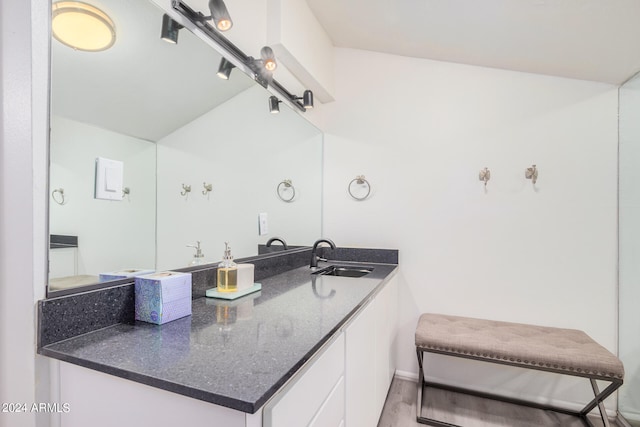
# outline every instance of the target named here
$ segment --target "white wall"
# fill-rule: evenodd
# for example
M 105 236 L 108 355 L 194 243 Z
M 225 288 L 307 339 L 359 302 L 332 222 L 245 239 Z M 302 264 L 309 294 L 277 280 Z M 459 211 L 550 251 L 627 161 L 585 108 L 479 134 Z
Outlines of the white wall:
M 620 343 L 619 347 L 620 357 L 625 366 L 625 383 L 619 393 L 619 407 L 622 414 L 629 420 L 640 421 L 640 312 L 639 308 L 640 296 L 640 265 L 637 260 L 640 249 L 640 192 L 637 185 L 640 180 L 640 123 L 640 78 L 636 76 L 633 80 L 626 83 L 620 90 L 619 142 L 620 146 L 619 161 L 620 176 L 619 181 L 619 236 L 620 252 L 619 278 L 620 322 L 619 327 Z
M 48 8 L 45 0 L 3 0 L 0 6 L 0 167 L 0 402 L 45 402 L 49 400 L 47 359 L 35 355 L 36 331 L 36 300 L 43 298 L 45 293 L 47 241 L 46 232 L 47 193 L 46 186 L 46 163 L 48 51 Z M 49 414 L 4 414 L 0 414 L 0 426 L 16 427 L 46 425 Z
M 275 236 L 283 237 L 289 245 L 309 245 L 321 236 L 322 146 L 322 134 L 306 121 L 283 105 L 279 114 L 269 114 L 267 101 L 269 94 L 256 85 L 164 138 L 158 142 L 158 269 L 174 268 L 187 265 L 193 258 L 194 250 L 185 246 L 200 241 L 207 261 L 221 260 L 225 241 L 230 243 L 235 258 L 257 254 L 258 245 Z M 295 200 L 289 204 L 277 198 L 276 187 L 285 179 L 291 179 L 296 191 Z M 258 236 L 258 215 L 261 211 L 268 213 L 269 233 L 263 236 Z M 213 191 L 207 196 L 202 194 L 204 181 L 213 185 Z M 180 195 L 183 183 L 191 186 L 192 190 L 188 197 Z
M 336 102 L 320 107 L 325 134 L 324 234 L 341 246 L 398 248 L 400 252 L 400 303 L 399 370 L 417 373 L 413 337 L 418 314 L 426 311 L 582 329 L 607 348 L 616 353 L 616 217 L 617 91 L 610 85 L 430 61 L 348 49 L 336 49 Z M 348 183 L 358 174 L 365 174 L 374 189 L 368 201 L 353 202 L 345 191 Z M 524 169 L 536 163 L 540 175 L 535 189 L 524 176 Z M 477 172 L 487 166 L 493 174 L 485 192 Z M 557 399 L 572 400 L 577 392 L 572 389 Z M 447 361 L 444 367 L 454 373 L 454 365 Z M 545 394 L 533 387 L 532 394 Z
M 60 205 L 52 201 L 50 205 L 50 234 L 78 235 L 78 274 L 96 274 L 131 268 L 155 269 L 156 147 L 153 143 L 58 116 L 52 116 L 51 124 L 50 183 L 51 189 L 64 188 L 65 203 Z M 124 165 L 124 186 L 130 188 L 130 194 L 120 201 L 94 199 L 95 173 L 95 157 L 102 157 L 122 161 Z

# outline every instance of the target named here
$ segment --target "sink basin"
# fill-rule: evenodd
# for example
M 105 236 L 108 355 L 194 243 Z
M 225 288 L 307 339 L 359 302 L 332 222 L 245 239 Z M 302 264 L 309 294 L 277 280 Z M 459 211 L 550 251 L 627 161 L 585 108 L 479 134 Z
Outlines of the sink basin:
M 334 276 L 347 277 L 351 277 L 356 278 L 364 276 L 370 273 L 373 269 L 372 268 L 349 266 L 332 266 L 319 270 L 311 274 L 319 275 Z

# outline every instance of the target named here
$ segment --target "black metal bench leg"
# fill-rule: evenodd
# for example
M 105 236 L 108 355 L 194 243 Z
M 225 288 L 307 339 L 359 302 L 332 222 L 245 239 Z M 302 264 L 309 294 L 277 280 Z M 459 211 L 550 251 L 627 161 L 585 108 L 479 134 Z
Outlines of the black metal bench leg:
M 591 384 L 595 397 L 596 402 L 603 422 L 604 427 L 610 427 L 605 407 L 603 401 L 603 397 L 600 396 L 601 394 L 595 379 L 590 379 Z M 609 387 L 615 386 L 612 383 Z
M 419 368 L 419 375 L 417 387 L 416 416 L 417 422 L 423 424 L 436 427 L 462 427 L 457 425 L 425 417 L 422 414 L 423 394 L 427 383 L 424 379 L 424 352 L 420 349 L 416 349 Z
M 424 384 L 423 363 L 423 353 L 420 349 L 416 349 L 419 368 L 419 373 L 417 393 L 417 400 L 416 409 L 417 413 L 416 415 L 416 419 L 419 423 L 422 416 L 422 396 Z

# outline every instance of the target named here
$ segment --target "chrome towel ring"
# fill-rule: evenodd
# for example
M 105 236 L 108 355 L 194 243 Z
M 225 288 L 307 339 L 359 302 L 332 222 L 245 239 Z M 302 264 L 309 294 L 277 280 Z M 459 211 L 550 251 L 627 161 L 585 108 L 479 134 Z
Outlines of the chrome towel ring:
M 348 191 L 351 197 L 356 200 L 361 201 L 367 199 L 369 196 L 371 191 L 371 187 L 368 181 L 366 180 L 364 175 L 359 175 L 349 183 L 348 187 Z M 366 186 L 366 192 L 364 195 L 360 195 L 356 196 L 354 193 L 352 188 L 354 183 L 360 186 Z
M 296 193 L 295 188 L 292 183 L 291 179 L 286 179 L 278 184 L 277 189 L 277 194 L 280 199 L 285 202 L 289 203 L 293 201 L 295 197 Z M 290 197 L 286 197 L 285 193 L 290 192 Z

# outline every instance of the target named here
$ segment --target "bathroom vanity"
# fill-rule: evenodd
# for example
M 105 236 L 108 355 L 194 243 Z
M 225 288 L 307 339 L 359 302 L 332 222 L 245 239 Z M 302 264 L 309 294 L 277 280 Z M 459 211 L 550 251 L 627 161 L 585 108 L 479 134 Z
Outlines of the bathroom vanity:
M 267 277 L 257 277 L 263 290 L 234 301 L 224 301 L 201 297 L 193 299 L 193 315 L 159 326 L 141 322 L 127 321 L 58 341 L 43 345 L 38 352 L 59 361 L 59 401 L 69 403 L 70 411 L 61 415 L 61 425 L 130 425 L 135 422 L 158 425 L 181 424 L 239 426 L 373 426 L 377 423 L 395 368 L 393 345 L 396 327 L 397 287 L 396 278 L 397 250 L 393 262 L 335 261 L 320 263 L 320 267 L 336 264 L 363 266 L 372 271 L 360 278 L 311 274 L 308 265 L 296 265 Z M 41 301 L 41 314 L 51 308 L 58 309 L 65 304 L 59 299 Z M 294 255 L 266 255 L 271 262 L 282 265 L 282 259 Z M 307 259 L 308 249 L 302 249 L 300 259 Z

